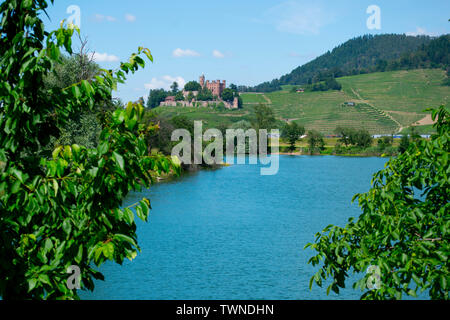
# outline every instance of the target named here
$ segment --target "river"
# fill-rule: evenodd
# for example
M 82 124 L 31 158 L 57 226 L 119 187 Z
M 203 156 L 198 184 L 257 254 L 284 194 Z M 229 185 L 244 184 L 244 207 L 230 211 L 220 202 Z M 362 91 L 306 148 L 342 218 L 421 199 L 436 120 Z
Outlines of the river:
M 160 183 L 141 193 L 134 193 L 127 198 L 124 205 L 128 205 L 146 197 L 151 199 L 152 209 L 148 223 L 138 223 L 138 241 L 142 250 L 133 262 L 126 261 L 122 266 L 110 262 L 100 267 L 107 281 L 96 281 L 95 292 L 81 292 L 81 299 L 154 299 L 158 300 L 191 299 L 358 299 L 362 292 L 351 289 L 351 283 L 338 295 L 332 293 L 326 296 L 326 287 L 309 289 L 309 280 L 316 270 L 306 263 L 313 253 L 310 249 L 304 250 L 305 243 L 314 242 L 314 235 L 329 224 L 344 225 L 349 217 L 357 217 L 361 211 L 351 200 L 354 194 L 368 191 L 372 175 L 383 168 L 387 158 L 370 158 L 323 156 L 280 156 L 279 173 L 272 176 L 261 176 L 259 165 L 235 165 L 217 170 L 205 170 L 168 182 Z

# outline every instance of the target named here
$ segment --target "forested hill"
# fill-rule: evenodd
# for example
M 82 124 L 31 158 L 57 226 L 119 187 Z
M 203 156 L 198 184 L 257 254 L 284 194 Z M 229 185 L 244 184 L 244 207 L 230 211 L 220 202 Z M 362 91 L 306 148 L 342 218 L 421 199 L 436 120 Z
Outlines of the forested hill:
M 412 53 L 424 47 L 430 43 L 433 38 L 426 36 L 410 36 L 395 34 L 385 34 L 381 35 L 367 35 L 355 38 L 348 41 L 306 64 L 295 69 L 290 73 L 285 75 L 278 79 L 263 83 L 254 87 L 251 91 L 260 91 L 265 92 L 270 91 L 279 90 L 281 85 L 292 84 L 303 84 L 315 82 L 325 73 L 335 77 L 365 73 L 376 71 L 378 64 L 383 67 L 383 63 L 387 61 L 393 61 L 399 59 L 406 54 Z

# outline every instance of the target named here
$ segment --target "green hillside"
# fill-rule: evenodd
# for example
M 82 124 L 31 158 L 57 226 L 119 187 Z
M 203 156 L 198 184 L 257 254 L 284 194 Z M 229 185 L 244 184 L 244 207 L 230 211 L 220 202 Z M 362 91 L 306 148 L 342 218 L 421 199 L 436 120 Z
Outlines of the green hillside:
M 340 77 L 344 75 L 353 75 L 385 70 L 390 62 L 410 54 L 423 46 L 432 42 L 432 38 L 425 36 L 407 36 L 403 34 L 383 34 L 379 35 L 367 35 L 353 38 L 311 61 L 303 65 L 298 67 L 289 73 L 277 79 L 257 85 L 251 91 L 259 91 L 268 92 L 277 90 L 280 86 L 292 84 L 296 85 L 309 83 L 323 74 L 333 74 L 334 77 Z M 398 70 L 400 66 L 396 66 L 392 65 L 393 70 Z M 387 64 L 380 69 L 380 64 L 384 62 Z
M 344 126 L 367 129 L 372 133 L 395 133 L 418 121 L 423 125 L 421 132 L 426 133 L 432 131 L 427 114 L 421 111 L 429 107 L 436 107 L 442 104 L 449 104 L 450 87 L 440 85 L 445 77 L 445 71 L 438 69 L 420 69 L 408 71 L 397 71 L 367 74 L 339 78 L 338 80 L 342 85 L 342 91 L 292 93 L 287 86 L 284 90 L 268 93 L 245 93 L 241 94 L 244 104 L 243 109 L 220 111 L 209 108 L 159 107 L 153 110 L 164 117 L 171 117 L 177 115 L 183 115 L 192 120 L 203 120 L 206 127 L 230 126 L 234 122 L 251 119 L 254 106 L 259 103 L 265 103 L 272 107 L 278 119 L 284 121 L 293 121 L 303 125 L 308 129 L 316 129 L 326 134 L 331 134 L 337 126 Z M 345 102 L 354 102 L 355 106 L 344 105 Z

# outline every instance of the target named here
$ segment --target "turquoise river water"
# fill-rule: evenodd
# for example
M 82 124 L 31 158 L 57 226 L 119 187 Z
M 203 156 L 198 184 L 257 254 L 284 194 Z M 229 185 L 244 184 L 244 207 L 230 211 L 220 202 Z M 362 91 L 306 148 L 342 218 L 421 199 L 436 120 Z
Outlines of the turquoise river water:
M 272 176 L 260 176 L 260 165 L 235 165 L 217 170 L 206 170 L 184 176 L 173 181 L 161 183 L 141 193 L 134 193 L 125 200 L 125 206 L 147 197 L 151 199 L 152 209 L 148 223 L 138 223 L 138 241 L 142 250 L 133 262 L 127 261 L 121 266 L 109 262 L 100 267 L 107 281 L 97 281 L 95 292 L 81 292 L 81 299 L 152 299 L 163 300 L 180 299 L 184 300 L 199 299 L 358 299 L 362 292 L 351 289 L 351 283 L 338 295 L 332 293 L 326 296 L 326 287 L 309 289 L 309 281 L 315 269 L 306 263 L 314 251 L 302 249 L 306 243 L 314 241 L 314 235 L 329 224 L 344 225 L 349 217 L 357 217 L 361 212 L 356 203 L 350 203 L 354 194 L 369 190 L 372 174 L 382 169 L 387 159 L 325 156 L 280 156 L 279 173 Z

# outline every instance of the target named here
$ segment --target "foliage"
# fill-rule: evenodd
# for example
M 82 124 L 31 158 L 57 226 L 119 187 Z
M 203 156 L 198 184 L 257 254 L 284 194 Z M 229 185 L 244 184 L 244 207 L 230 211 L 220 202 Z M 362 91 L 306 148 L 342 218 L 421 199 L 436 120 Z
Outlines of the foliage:
M 362 277 L 352 286 L 363 290 L 362 299 L 401 299 L 404 294 L 415 296 L 420 292 L 426 292 L 433 299 L 449 299 L 449 268 L 448 257 L 450 253 L 449 241 L 450 219 L 449 211 L 450 207 L 448 196 L 450 192 L 449 171 L 450 133 L 449 111 L 442 107 L 432 112 L 433 119 L 437 119 L 437 134 L 432 136 L 431 141 L 423 140 L 411 143 L 404 153 L 388 162 L 384 169 L 375 174 L 372 180 L 372 187 L 367 193 L 354 195 L 363 211 L 358 219 L 351 218 L 344 228 L 337 226 L 327 226 L 321 233 L 317 233 L 315 242 L 306 245 L 318 253 L 308 261 L 314 266 L 321 266 L 310 282 L 310 287 L 315 283 L 321 287 L 325 280 L 332 278 L 326 293 L 331 290 L 337 293 L 345 286 L 345 282 L 351 271 Z M 379 282 L 374 288 L 372 281 L 379 277 Z M 378 270 L 375 274 L 371 270 Z
M 384 60 L 389 61 L 398 59 L 405 53 L 410 53 L 431 42 L 431 38 L 427 36 L 420 36 L 416 37 L 403 35 L 389 34 L 381 35 L 366 35 L 352 39 L 338 46 L 332 50 L 301 66 L 295 69 L 290 73 L 285 75 L 278 79 L 263 83 L 247 90 L 250 91 L 269 92 L 279 90 L 281 85 L 293 84 L 294 85 L 301 85 L 325 80 L 325 78 L 335 78 L 347 75 L 355 75 L 375 71 L 376 63 L 380 60 Z
M 213 100 L 214 96 L 213 98 L 212 92 L 207 88 L 205 87 L 200 89 L 196 98 L 199 101 L 209 101 Z
M 180 91 L 178 91 L 175 96 L 175 100 L 178 101 L 183 101 L 185 99 L 183 93 Z
M 238 87 L 234 84 L 230 84 L 229 87 L 234 93 L 238 93 Z
M 175 128 L 178 129 L 184 129 L 188 130 L 191 134 L 193 137 L 194 133 L 194 122 L 190 120 L 186 117 L 182 115 L 180 115 L 172 118 L 170 121 Z
M 158 107 L 160 104 L 162 102 L 167 98 L 168 94 L 164 89 L 151 89 L 149 93 L 149 94 L 147 102 L 147 108 L 148 108 L 152 109 Z
M 373 139 L 369 132 L 367 130 L 361 129 L 363 130 L 357 130 L 354 135 L 353 139 L 352 139 L 354 144 L 355 144 L 359 147 L 364 149 L 372 145 L 373 141 Z
M 224 101 L 231 102 L 233 101 L 234 97 L 234 93 L 231 88 L 228 88 L 224 89 L 221 95 L 221 97 Z
M 355 130 L 352 128 L 344 127 L 340 127 L 340 126 L 336 128 L 335 133 L 339 135 L 340 137 L 339 141 L 347 146 L 353 143 L 351 138 L 354 134 Z
M 232 124 L 230 128 L 233 129 L 244 129 L 242 130 L 246 131 L 252 128 L 252 127 L 251 123 L 245 120 L 241 120 L 241 121 L 236 122 Z
M 151 127 L 156 125 L 159 129 L 155 132 L 148 132 L 145 136 L 146 143 L 149 153 L 153 152 L 158 151 L 166 155 L 170 155 L 173 147 L 178 143 L 176 142 L 172 142 L 171 137 L 172 133 L 176 128 L 171 121 L 154 113 L 152 110 L 146 110 L 144 114 L 142 122 L 146 125 Z
M 324 148 L 325 143 L 323 137 L 321 133 L 315 130 L 309 130 L 307 134 L 307 138 L 311 154 L 318 150 L 320 151 L 325 149 Z
M 393 136 L 384 136 L 381 138 L 379 138 L 377 143 L 378 145 L 379 150 L 382 151 L 389 147 L 391 147 L 393 143 Z
M 66 123 L 63 127 L 59 128 L 59 132 L 54 133 L 54 137 L 52 137 L 49 145 L 43 147 L 43 151 L 49 154 L 59 145 L 66 145 L 79 144 L 91 149 L 98 146 L 98 138 L 102 129 L 100 122 L 104 119 L 107 114 L 113 111 L 119 106 L 117 101 L 108 99 L 94 105 L 93 110 L 86 109 L 74 114 Z M 46 89 L 63 89 L 75 84 L 83 80 L 91 81 L 100 72 L 100 68 L 84 50 L 87 41 L 84 41 L 79 53 L 75 53 L 70 56 L 61 56 L 61 62 L 56 64 L 53 72 L 44 77 L 44 85 Z
M 201 86 L 198 82 L 194 81 L 190 81 L 185 84 L 184 89 L 186 91 L 199 91 L 201 90 Z
M 404 134 L 405 135 L 402 135 L 398 148 L 399 153 L 404 153 L 408 148 L 410 144 L 410 140 L 408 135 Z
M 434 39 L 427 44 L 422 44 L 417 51 L 404 53 L 402 56 L 395 60 L 389 61 L 380 60 L 378 65 L 376 71 L 383 71 L 398 70 L 418 68 L 448 68 L 450 61 L 450 35 L 443 35 Z M 380 70 L 380 65 L 383 70 Z
M 6 0 L 0 4 L 0 111 L 0 251 L 0 296 L 4 299 L 78 299 L 77 291 L 66 286 L 68 266 L 79 265 L 81 288 L 94 290 L 93 279 L 103 279 L 103 275 L 94 268 L 107 260 L 122 263 L 125 258 L 134 259 L 138 250 L 134 206 L 138 218 L 148 220 L 149 201 L 144 199 L 131 207 L 121 209 L 122 201 L 129 192 L 150 184 L 152 173 L 179 169 L 175 162 L 161 155 L 148 155 L 144 137 L 146 133 L 157 130 L 156 126 L 148 127 L 140 123 L 144 110 L 141 105 L 129 103 L 125 109 L 118 109 L 109 117 L 105 117 L 97 148 L 89 148 L 77 144 L 57 146 L 50 157 L 41 156 L 40 149 L 48 144 L 53 134 L 65 126 L 73 115 L 109 100 L 118 83 L 124 83 L 127 74 L 134 73 L 145 64 L 142 54 L 153 60 L 149 49 L 140 48 L 117 71 L 103 70 L 90 81 L 82 80 L 66 88 L 46 88 L 40 84 L 62 63 L 61 48 L 72 54 L 71 39 L 75 28 L 61 28 L 50 33 L 45 31 L 40 17 L 48 6 L 45 0 L 26 1 Z
M 322 81 L 317 82 L 305 86 L 305 91 L 324 91 L 335 90 L 340 91 L 342 88 L 341 84 L 333 77 L 327 77 Z
M 84 112 L 80 116 L 76 116 L 77 120 L 70 119 L 64 127 L 60 129 L 60 134 L 59 138 L 53 141 L 50 145 L 53 151 L 58 145 L 70 145 L 74 144 L 86 146 L 84 147 L 89 148 L 96 148 L 98 144 L 99 137 L 102 130 L 102 127 L 97 118 L 96 114 L 93 112 Z
M 293 122 L 291 123 L 286 123 L 286 124 L 282 131 L 282 137 L 287 139 L 289 143 L 289 149 L 291 152 L 296 149 L 295 148 L 295 144 L 305 132 L 305 128 L 303 126 L 299 126 L 297 123 Z
M 373 140 L 372 137 L 368 131 L 363 129 L 356 130 L 356 129 L 346 127 L 342 127 L 338 126 L 335 131 L 340 137 L 339 141 L 347 146 L 352 145 L 357 146 L 361 148 L 366 148 L 372 145 Z
M 44 86 L 49 89 L 52 88 L 56 88 L 63 89 L 82 80 L 91 80 L 100 72 L 100 68 L 88 55 L 81 52 L 70 56 L 61 56 L 60 63 L 56 63 L 54 67 L 54 72 L 51 73 L 44 77 Z
M 254 113 L 254 117 L 252 121 L 253 128 L 257 131 L 262 130 L 260 129 L 265 129 L 269 130 L 275 128 L 276 124 L 276 120 L 272 108 L 264 104 L 260 104 L 256 106 L 255 105 Z
M 238 99 L 238 109 L 242 109 L 243 107 L 243 100 L 241 96 L 237 93 L 236 94 L 236 95 Z
M 173 82 L 173 83 L 170 87 L 172 91 L 171 93 L 174 95 L 176 95 L 178 93 L 179 89 L 179 84 L 177 82 Z

